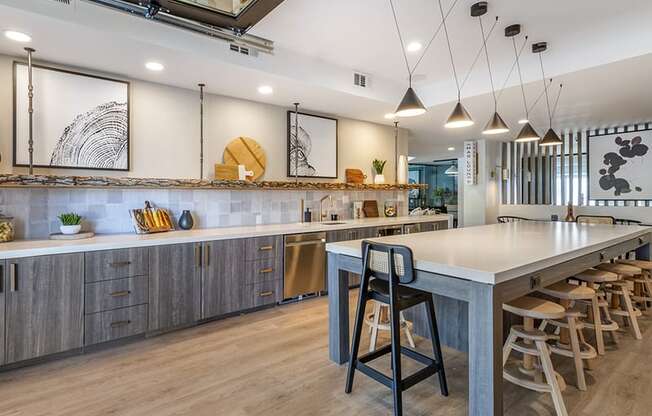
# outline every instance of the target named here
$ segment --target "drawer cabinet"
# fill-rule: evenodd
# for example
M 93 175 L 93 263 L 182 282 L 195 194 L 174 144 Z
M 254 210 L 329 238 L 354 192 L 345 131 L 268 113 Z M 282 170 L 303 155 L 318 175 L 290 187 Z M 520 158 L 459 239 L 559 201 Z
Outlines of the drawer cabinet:
M 250 261 L 245 263 L 244 272 L 244 284 L 254 284 L 267 281 L 278 280 L 283 280 L 283 270 L 282 270 L 280 258 L 271 258 L 260 260 Z
M 114 340 L 134 335 L 145 333 L 147 329 L 148 316 L 147 305 L 138 305 L 138 306 L 123 308 L 86 315 L 85 320 L 85 345 L 91 345 Z
M 246 291 L 248 298 L 248 308 L 254 308 L 277 303 L 282 300 L 283 293 L 282 280 L 269 280 L 271 281 L 262 282 L 247 286 Z
M 94 282 L 136 276 L 148 275 L 148 248 L 132 248 L 128 249 L 123 249 L 92 252 L 85 253 L 85 275 L 86 282 Z
M 127 278 L 86 284 L 85 289 L 85 313 L 88 314 L 137 305 L 148 303 L 148 280 L 147 276 L 141 276 L 139 277 Z
M 0 311 L 4 312 L 0 318 L 0 365 L 3 365 L 5 362 L 5 322 L 6 320 L 4 315 L 5 307 L 5 281 L 6 279 L 5 274 L 6 268 L 6 264 L 5 260 L 0 260 Z
M 282 236 L 263 236 L 265 237 L 260 237 L 244 239 L 245 243 L 245 260 L 248 261 L 275 258 L 279 256 L 282 251 Z

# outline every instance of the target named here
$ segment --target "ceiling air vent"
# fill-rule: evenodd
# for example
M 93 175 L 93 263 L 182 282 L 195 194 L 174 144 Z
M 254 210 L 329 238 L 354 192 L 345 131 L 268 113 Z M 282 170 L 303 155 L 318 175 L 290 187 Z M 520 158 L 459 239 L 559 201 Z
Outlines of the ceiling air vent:
M 364 88 L 368 87 L 369 82 L 369 78 L 368 75 L 361 73 L 358 72 L 354 72 L 354 85 L 359 87 Z
M 253 49 L 246 46 L 238 45 L 234 43 L 230 43 L 229 45 L 229 49 L 233 52 L 244 55 L 249 56 L 257 56 L 258 52 L 256 49 Z
M 70 5 L 72 1 L 73 0 L 52 0 L 52 1 L 66 5 Z

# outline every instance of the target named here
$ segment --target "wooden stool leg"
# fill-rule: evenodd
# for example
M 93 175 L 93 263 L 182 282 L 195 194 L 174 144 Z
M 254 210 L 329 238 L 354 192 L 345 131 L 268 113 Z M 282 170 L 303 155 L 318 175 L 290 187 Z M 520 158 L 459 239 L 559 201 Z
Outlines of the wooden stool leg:
M 377 340 L 378 334 L 378 329 L 380 318 L 381 305 L 378 301 L 373 301 L 374 305 L 373 316 L 373 324 L 374 325 L 370 326 L 371 332 L 370 338 L 369 351 L 371 352 L 375 351 L 376 347 Z
M 597 296 L 594 296 L 591 300 L 591 306 L 593 322 L 595 332 L 596 346 L 597 351 L 599 355 L 605 355 L 604 336 L 602 330 L 601 319 Z
M 540 355 L 540 359 L 547 382 L 550 386 L 552 391 L 551 392 L 553 402 L 556 410 L 557 416 L 568 416 L 560 389 L 550 356 L 550 352 L 545 342 L 543 341 L 536 341 L 535 344 Z
M 637 340 L 641 340 L 642 338 L 641 332 L 639 327 L 638 322 L 631 299 L 629 295 L 629 291 L 626 287 L 622 287 L 622 296 L 628 316 L 629 322 L 634 336 Z
M 523 369 L 530 371 L 534 369 L 534 357 L 528 354 L 524 354 L 523 359 Z M 532 318 L 524 317 L 523 320 L 523 326 L 526 331 L 532 331 L 534 328 L 534 321 Z M 524 338 L 523 342 L 526 344 L 530 344 L 533 342 Z
M 403 312 L 401 310 L 400 315 L 400 321 L 401 325 L 403 328 L 407 339 L 409 344 L 412 348 L 416 348 L 416 346 L 408 325 L 408 323 L 404 316 Z
M 568 317 L 567 321 L 568 325 L 569 335 L 571 348 L 573 353 L 573 358 L 576 372 L 577 382 L 578 389 L 583 391 L 587 390 L 584 372 L 584 368 L 583 361 L 581 355 L 581 351 L 580 344 L 578 336 L 578 330 L 576 325 L 576 321 L 574 317 Z
M 512 329 L 510 329 L 510 332 L 506 341 L 503 348 L 503 367 L 506 364 L 510 354 L 511 354 L 512 349 L 512 345 L 511 344 L 515 341 L 516 341 L 517 336 L 516 335 Z

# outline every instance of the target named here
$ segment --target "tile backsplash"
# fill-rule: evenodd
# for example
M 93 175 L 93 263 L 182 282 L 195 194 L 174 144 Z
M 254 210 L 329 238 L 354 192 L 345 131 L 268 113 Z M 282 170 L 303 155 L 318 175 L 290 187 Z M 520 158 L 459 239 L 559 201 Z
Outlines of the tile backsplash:
M 134 189 L 0 189 L 0 209 L 4 215 L 15 217 L 16 239 L 32 239 L 45 238 L 51 233 L 58 232 L 59 223 L 56 216 L 64 212 L 76 212 L 84 217 L 84 229 L 100 233 L 119 233 L 134 232 L 128 210 L 143 207 L 145 199 L 157 206 L 168 209 L 177 220 L 183 210 L 190 210 L 195 220 L 195 228 L 209 228 L 260 224 L 291 223 L 300 221 L 300 200 L 304 199 L 306 208 L 310 208 L 316 221 L 319 214 L 319 201 L 323 196 L 332 195 L 333 207 L 329 212 L 336 213 L 343 219 L 352 218 L 352 201 L 376 200 L 382 215 L 382 207 L 386 200 L 398 200 L 398 215 L 407 215 L 407 191 L 303 191 L 261 190 L 249 191 Z

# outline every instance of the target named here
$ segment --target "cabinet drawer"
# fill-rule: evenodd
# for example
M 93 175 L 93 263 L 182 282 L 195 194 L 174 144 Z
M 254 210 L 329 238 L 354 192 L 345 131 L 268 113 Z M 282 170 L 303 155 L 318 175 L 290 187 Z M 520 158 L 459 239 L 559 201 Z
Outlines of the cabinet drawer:
M 281 255 L 282 236 L 266 236 L 264 237 L 251 238 L 245 240 L 245 260 L 249 261 L 254 260 L 273 258 Z
M 246 262 L 245 267 L 244 284 L 254 284 L 262 282 L 282 279 L 282 270 L 280 258 L 271 258 L 269 259 L 265 259 Z
M 266 305 L 274 304 L 282 300 L 282 294 L 283 290 L 282 285 L 282 280 L 273 280 L 245 286 L 246 293 L 250 298 L 250 307 L 258 307 Z
M 138 334 L 145 333 L 147 329 L 147 304 L 137 306 L 119 309 L 87 315 L 85 318 L 85 344 L 86 346 L 118 339 Z
M 86 282 L 94 282 L 136 276 L 148 275 L 148 248 L 132 248 L 130 249 L 125 249 L 91 252 L 85 253 L 85 266 Z
M 88 314 L 136 305 L 143 304 L 148 302 L 148 279 L 146 275 L 138 277 L 121 279 L 86 284 L 85 289 L 85 313 Z

